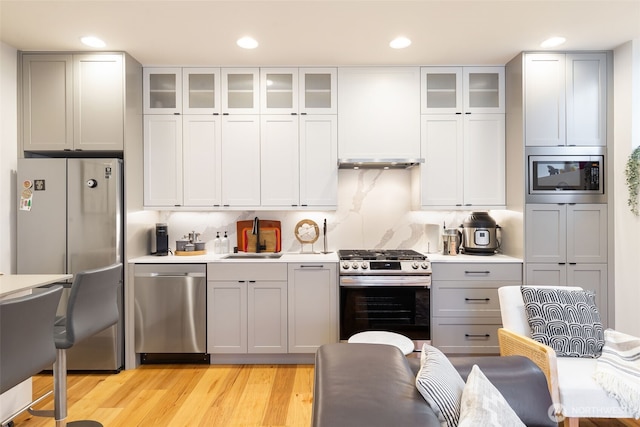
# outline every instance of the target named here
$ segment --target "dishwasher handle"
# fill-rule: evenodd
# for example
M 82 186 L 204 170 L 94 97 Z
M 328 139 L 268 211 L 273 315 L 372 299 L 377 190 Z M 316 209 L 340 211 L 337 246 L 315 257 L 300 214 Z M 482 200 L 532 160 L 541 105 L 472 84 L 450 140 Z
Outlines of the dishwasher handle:
M 179 273 L 136 273 L 134 277 L 149 277 L 170 278 L 174 278 L 195 277 L 206 277 L 206 273 L 192 272 Z

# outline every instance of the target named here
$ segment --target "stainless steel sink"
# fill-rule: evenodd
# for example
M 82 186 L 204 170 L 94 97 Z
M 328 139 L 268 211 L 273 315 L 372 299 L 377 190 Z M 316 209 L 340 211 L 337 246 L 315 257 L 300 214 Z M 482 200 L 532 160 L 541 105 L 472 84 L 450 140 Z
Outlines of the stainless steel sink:
M 277 259 L 281 257 L 283 253 L 233 253 L 221 258 L 224 259 Z

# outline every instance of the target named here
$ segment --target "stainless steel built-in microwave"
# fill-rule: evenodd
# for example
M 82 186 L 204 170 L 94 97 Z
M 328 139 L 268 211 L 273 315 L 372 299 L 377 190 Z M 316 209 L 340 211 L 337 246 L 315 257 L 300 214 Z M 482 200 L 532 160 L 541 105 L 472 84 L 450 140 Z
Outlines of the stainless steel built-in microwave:
M 605 147 L 527 147 L 526 151 L 527 161 L 527 188 L 526 201 L 532 203 L 606 203 L 606 198 L 604 177 L 605 169 Z

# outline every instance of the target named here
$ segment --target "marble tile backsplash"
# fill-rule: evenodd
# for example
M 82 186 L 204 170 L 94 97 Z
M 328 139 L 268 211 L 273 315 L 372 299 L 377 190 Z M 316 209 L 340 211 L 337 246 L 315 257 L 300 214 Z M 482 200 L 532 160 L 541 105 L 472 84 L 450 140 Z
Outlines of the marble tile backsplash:
M 411 188 L 411 172 L 406 170 L 339 170 L 338 208 L 334 211 L 254 211 L 204 212 L 165 211 L 159 212 L 159 221 L 168 223 L 170 249 L 174 249 L 176 240 L 193 231 L 200 234 L 200 239 L 206 242 L 207 251 L 213 251 L 213 241 L 219 231 L 221 237 L 227 231 L 231 249 L 237 245 L 236 222 L 240 220 L 252 220 L 256 218 L 281 221 L 282 231 L 282 251 L 289 252 L 311 251 L 311 245 L 305 245 L 304 249 L 294 236 L 294 226 L 302 219 L 308 218 L 316 222 L 322 232 L 322 222 L 327 219 L 327 232 L 328 250 L 373 248 L 388 249 L 409 248 L 424 252 L 438 252 L 440 235 L 443 226 L 458 227 L 470 211 L 412 211 Z M 491 216 L 502 226 L 501 221 L 511 214 L 507 211 L 490 211 Z M 313 246 L 314 251 L 323 251 L 322 235 Z

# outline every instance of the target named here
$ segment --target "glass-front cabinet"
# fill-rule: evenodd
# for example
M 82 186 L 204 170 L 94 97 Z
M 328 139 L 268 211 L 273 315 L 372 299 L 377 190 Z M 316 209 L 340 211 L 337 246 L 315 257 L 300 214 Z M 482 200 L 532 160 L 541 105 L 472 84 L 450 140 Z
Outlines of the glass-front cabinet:
M 221 72 L 222 76 L 222 114 L 258 114 L 260 111 L 259 96 L 259 78 L 260 74 L 258 68 L 223 68 Z
M 460 114 L 483 113 L 504 113 L 504 101 L 505 97 L 504 90 L 504 67 L 422 67 L 421 72 L 421 114 Z
M 421 70 L 421 114 L 453 114 L 462 112 L 462 67 L 423 67 Z
M 260 112 L 264 114 L 337 114 L 337 104 L 336 100 L 337 86 L 336 82 L 337 68 L 262 68 L 260 74 L 261 92 L 260 96 L 261 106 Z
M 465 113 L 505 113 L 505 95 L 504 90 L 505 86 L 504 67 L 463 67 L 463 101 Z
M 261 93 L 261 113 L 266 114 L 298 114 L 298 68 L 264 68 L 260 70 Z
M 220 68 L 184 68 L 182 74 L 183 86 L 183 114 L 218 114 L 222 111 L 220 102 L 221 98 Z
M 337 68 L 299 68 L 299 83 L 300 87 L 299 96 L 299 112 L 302 114 L 337 114 L 337 100 L 336 96 L 337 92 Z
M 143 88 L 144 98 L 143 102 L 144 114 L 180 114 L 182 110 L 182 72 L 181 68 L 143 68 Z

